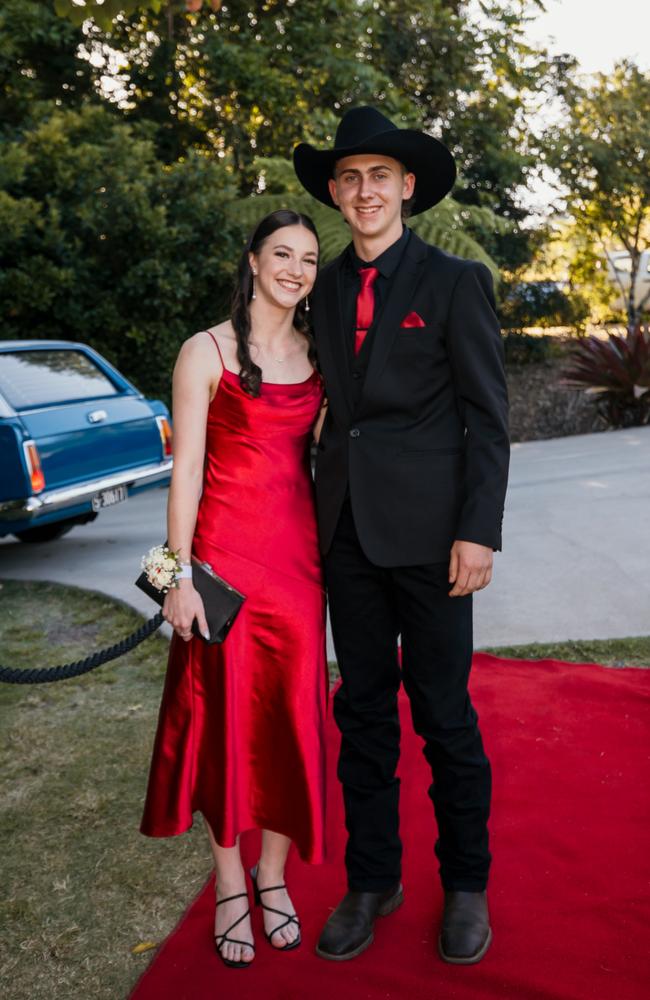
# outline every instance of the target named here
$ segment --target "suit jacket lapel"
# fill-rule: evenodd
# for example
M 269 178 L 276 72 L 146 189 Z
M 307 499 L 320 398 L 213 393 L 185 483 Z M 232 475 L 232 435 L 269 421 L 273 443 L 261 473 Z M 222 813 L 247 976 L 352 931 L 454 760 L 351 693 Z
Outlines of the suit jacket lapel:
M 317 345 L 321 367 L 326 381 L 326 390 L 336 409 L 343 406 L 350 415 L 352 408 L 350 389 L 348 347 L 346 342 L 343 318 L 341 290 L 341 257 L 321 277 L 322 286 L 319 290 L 321 321 L 317 330 Z
M 412 231 L 407 246 L 380 316 L 375 334 L 363 389 L 364 396 L 380 375 L 386 363 L 394 340 L 398 332 L 400 323 L 408 311 L 417 286 L 424 273 L 426 257 L 426 244 Z

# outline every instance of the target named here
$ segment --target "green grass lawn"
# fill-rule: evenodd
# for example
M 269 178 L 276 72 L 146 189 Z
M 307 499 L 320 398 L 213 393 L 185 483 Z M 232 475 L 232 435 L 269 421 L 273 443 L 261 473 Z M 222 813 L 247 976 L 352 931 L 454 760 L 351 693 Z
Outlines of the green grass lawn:
M 0 974 L 5 1000 L 87 1000 L 123 1000 L 154 952 L 132 953 L 141 942 L 161 942 L 210 872 L 211 856 L 201 824 L 184 836 L 160 841 L 142 837 L 138 829 L 167 653 L 167 641 L 155 635 L 127 656 L 76 679 L 45 685 L 24 686 L 0 684 L 0 841 L 3 853 L 3 892 L 0 944 Z M 142 622 L 137 613 L 100 595 L 73 588 L 47 584 L 4 582 L 0 591 L 0 662 L 10 667 L 47 666 L 79 658 L 128 634 Z M 523 658 L 550 656 L 570 660 L 650 666 L 650 637 L 623 640 L 509 648 L 490 651 Z
M 643 636 L 618 639 L 590 640 L 573 640 L 544 644 L 540 643 L 518 646 L 491 647 L 482 650 L 498 656 L 525 659 L 541 659 L 550 658 L 572 662 L 597 663 L 615 668 L 628 667 L 650 668 L 650 636 Z
M 200 822 L 185 836 L 160 841 L 142 837 L 138 829 L 167 653 L 167 641 L 155 635 L 126 656 L 80 678 L 46 685 L 24 686 L 0 684 L 0 839 L 3 855 L 3 883 L 0 946 L 0 978 L 6 1000 L 121 1000 L 149 961 L 152 952 L 134 955 L 130 949 L 145 941 L 162 941 L 209 873 L 212 857 Z M 128 634 L 142 622 L 137 613 L 102 596 L 69 587 L 5 582 L 0 593 L 0 663 L 9 666 L 46 666 L 77 659 Z

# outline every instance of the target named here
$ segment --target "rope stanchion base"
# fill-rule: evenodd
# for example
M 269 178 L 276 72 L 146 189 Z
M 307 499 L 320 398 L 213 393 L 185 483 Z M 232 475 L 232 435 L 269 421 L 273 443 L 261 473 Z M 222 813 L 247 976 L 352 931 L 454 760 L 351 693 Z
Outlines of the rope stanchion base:
M 85 674 L 109 661 L 120 657 L 133 649 L 157 630 L 163 622 L 163 615 L 162 610 L 131 634 L 112 646 L 96 652 L 81 660 L 53 667 L 29 669 L 17 669 L 0 666 L 0 682 L 19 684 L 28 684 L 49 683 L 67 679 Z

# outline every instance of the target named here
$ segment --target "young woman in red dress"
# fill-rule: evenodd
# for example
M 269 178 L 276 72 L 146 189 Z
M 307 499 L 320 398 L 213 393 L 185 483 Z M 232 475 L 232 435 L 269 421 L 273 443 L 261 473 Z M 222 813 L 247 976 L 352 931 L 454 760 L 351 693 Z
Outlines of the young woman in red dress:
M 260 861 L 251 873 L 255 898 L 263 907 L 265 933 L 272 947 L 285 951 L 300 944 L 300 924 L 284 884 L 284 867 L 291 841 L 305 862 L 323 861 L 325 780 L 323 731 L 327 694 L 324 591 L 318 547 L 309 446 L 322 421 L 323 390 L 308 324 L 308 296 L 316 277 L 319 247 L 313 223 L 303 215 L 282 210 L 260 221 L 240 261 L 230 320 L 193 336 L 181 348 L 173 375 L 174 467 L 168 502 L 168 543 L 186 564 L 192 552 L 247 597 L 224 644 L 209 644 L 190 634 L 194 618 L 206 633 L 205 608 L 189 577 L 166 595 L 163 613 L 174 629 L 141 829 L 147 836 L 174 836 L 189 829 L 195 811 L 204 815 L 216 868 L 215 945 L 227 965 L 246 968 L 255 955 L 245 874 L 239 851 L 239 834 L 250 828 L 263 829 Z

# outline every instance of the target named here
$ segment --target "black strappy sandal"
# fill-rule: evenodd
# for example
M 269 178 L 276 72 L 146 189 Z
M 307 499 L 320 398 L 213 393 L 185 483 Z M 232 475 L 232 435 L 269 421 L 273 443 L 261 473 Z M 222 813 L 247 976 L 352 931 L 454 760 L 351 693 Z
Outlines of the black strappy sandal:
M 233 939 L 228 936 L 232 930 L 244 920 L 251 912 L 249 907 L 224 933 L 214 936 L 216 950 L 223 963 L 227 966 L 233 968 L 245 968 L 252 964 L 252 961 L 235 961 L 227 959 L 223 956 L 221 949 L 224 943 L 235 943 L 251 949 L 255 953 L 254 943 Z M 248 893 L 244 892 L 217 901 L 216 906 L 243 897 L 247 897 Z
M 266 905 L 261 898 L 263 893 L 279 890 L 287 888 L 285 884 L 273 886 L 262 889 L 258 888 L 257 877 L 257 865 L 250 870 L 254 893 L 254 902 L 267 912 L 272 912 L 287 919 L 284 922 L 273 929 L 270 933 L 264 932 L 268 941 L 276 951 L 289 951 L 298 947 L 301 943 L 300 926 L 300 920 L 296 914 L 289 914 Z M 298 935 L 295 940 L 287 943 L 282 947 L 276 948 L 272 943 L 272 939 L 273 935 L 291 924 L 295 924 L 298 929 Z

